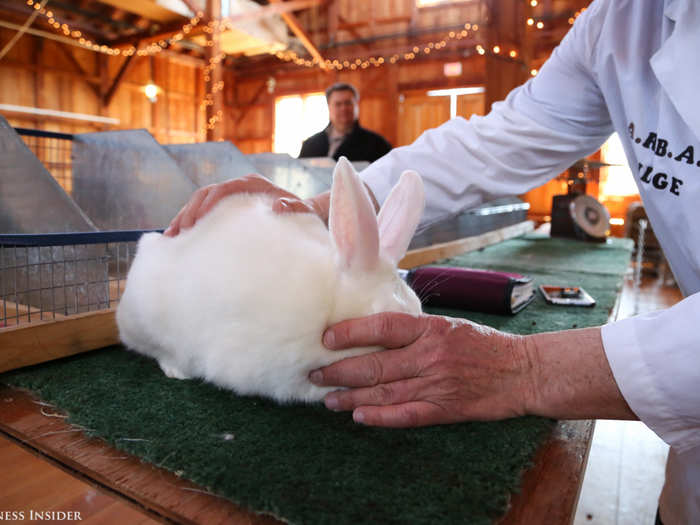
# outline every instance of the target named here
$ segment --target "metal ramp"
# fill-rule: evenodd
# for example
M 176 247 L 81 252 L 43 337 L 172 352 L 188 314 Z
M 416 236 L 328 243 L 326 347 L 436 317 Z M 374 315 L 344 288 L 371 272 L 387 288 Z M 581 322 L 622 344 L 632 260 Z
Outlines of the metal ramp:
M 167 145 L 163 146 L 176 162 L 184 173 L 197 187 L 201 187 L 254 173 L 256 173 L 256 169 L 252 162 L 229 141 L 222 142 L 212 142 L 189 144 Z
M 30 150 L 22 139 L 4 118 L 0 115 L 0 233 L 37 233 L 82 232 L 93 231 L 97 229 L 93 223 L 56 181 L 36 156 Z
M 329 170 L 319 169 L 311 171 L 298 159 L 292 157 L 285 153 L 259 153 L 246 155 L 258 173 L 269 179 L 274 184 L 294 194 L 303 199 L 309 198 L 330 189 L 332 166 Z
M 165 149 L 145 130 L 122 130 L 80 134 L 73 136 L 73 197 L 76 202 L 101 230 L 147 229 L 164 228 L 188 200 L 197 187 Z

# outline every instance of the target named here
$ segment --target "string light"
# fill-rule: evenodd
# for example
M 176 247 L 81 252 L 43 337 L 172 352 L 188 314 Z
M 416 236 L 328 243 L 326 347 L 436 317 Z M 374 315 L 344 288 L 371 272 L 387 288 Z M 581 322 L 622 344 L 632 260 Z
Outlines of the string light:
M 460 40 L 479 30 L 479 25 L 467 22 L 460 31 L 451 31 L 445 35 L 443 39 L 413 46 L 405 51 L 388 56 L 374 56 L 352 60 L 325 59 L 322 63 L 316 59 L 309 60 L 301 57 L 294 51 L 280 51 L 273 53 L 278 59 L 301 66 L 310 67 L 321 67 L 332 70 L 349 70 L 366 69 L 370 66 L 379 67 L 385 64 L 395 64 L 401 60 L 408 61 L 414 60 L 420 54 L 428 55 L 433 51 L 445 48 L 450 40 Z M 477 44 L 474 48 L 478 54 L 482 55 L 486 54 L 486 50 L 481 44 Z M 493 49 L 493 54 L 500 54 L 502 48 L 496 44 Z M 512 59 L 517 57 L 517 52 L 513 50 L 509 55 Z
M 38 11 L 46 18 L 48 23 L 52 27 L 58 32 L 62 32 L 64 36 L 70 37 L 77 41 L 81 46 L 87 49 L 112 56 L 119 55 L 130 57 L 135 54 L 138 56 L 145 56 L 157 54 L 168 47 L 173 43 L 183 39 L 192 29 L 200 24 L 204 15 L 202 12 L 198 12 L 177 32 L 172 37 L 152 43 L 140 49 L 133 46 L 125 47 L 127 48 L 114 47 L 102 44 L 98 44 L 83 36 L 81 32 L 73 29 L 66 23 L 59 22 L 54 12 L 45 8 L 42 8 L 38 0 L 26 0 L 26 4 Z M 208 25 L 212 25 L 211 21 Z
M 536 26 L 538 29 L 542 29 L 544 27 L 544 23 L 542 21 L 538 21 L 536 25 Z
M 310 67 L 322 67 L 326 69 L 339 71 L 347 69 L 354 71 L 358 69 L 366 69 L 371 66 L 378 67 L 385 64 L 395 64 L 401 60 L 406 61 L 414 60 L 420 54 L 428 55 L 434 50 L 439 50 L 447 46 L 449 40 L 460 40 L 479 29 L 478 24 L 467 23 L 463 24 L 464 29 L 460 31 L 450 31 L 442 40 L 429 42 L 423 44 L 415 45 L 403 52 L 394 54 L 390 56 L 375 56 L 350 60 L 327 59 L 322 62 L 316 59 L 310 60 L 302 58 L 295 52 L 290 50 L 273 53 L 278 59 L 301 66 Z M 487 51 L 482 44 L 476 44 L 474 48 L 479 55 L 485 55 Z M 501 52 L 503 48 L 499 45 L 495 45 L 489 52 L 495 55 L 503 56 Z M 508 52 L 510 59 L 518 58 L 518 52 L 513 49 Z
M 216 114 L 209 118 L 207 124 L 207 130 L 211 130 L 215 129 L 215 128 L 218 123 L 223 121 L 223 111 L 219 110 Z
M 583 8 L 575 12 L 574 16 L 569 18 L 567 22 L 571 25 L 574 23 L 575 19 L 579 17 L 586 9 L 586 7 L 583 7 Z
M 81 31 L 72 29 L 68 24 L 59 22 L 54 12 L 41 7 L 39 0 L 26 0 L 27 5 L 38 11 L 44 16 L 51 27 L 78 42 L 82 47 L 111 56 L 120 55 L 127 57 L 134 55 L 141 56 L 155 55 L 184 38 L 196 27 L 202 23 L 204 15 L 200 10 L 171 37 L 151 43 L 141 48 L 131 46 L 124 48 L 110 46 L 96 43 L 83 35 Z M 219 31 L 233 29 L 233 23 L 227 19 L 210 21 L 203 29 L 205 33 L 218 35 Z M 224 80 L 214 83 L 211 87 L 211 91 L 205 94 L 200 107 L 205 108 L 214 104 L 214 94 L 224 90 Z M 211 73 L 215 66 L 225 58 L 225 53 L 220 53 L 210 59 L 204 69 L 204 77 L 207 82 L 211 80 Z M 207 121 L 207 130 L 213 130 L 218 123 L 223 121 L 223 112 L 219 111 Z M 317 62 L 302 60 L 302 64 L 310 66 Z M 209 40 L 206 45 L 213 46 L 215 41 Z
M 536 68 L 534 68 L 530 70 L 530 75 L 533 76 L 537 75 L 538 71 Z

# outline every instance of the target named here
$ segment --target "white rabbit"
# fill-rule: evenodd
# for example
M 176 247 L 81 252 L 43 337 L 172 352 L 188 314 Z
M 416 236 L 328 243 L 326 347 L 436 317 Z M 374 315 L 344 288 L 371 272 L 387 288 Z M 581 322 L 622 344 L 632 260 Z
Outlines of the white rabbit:
M 415 171 L 404 172 L 377 217 L 364 186 L 349 162 L 342 157 L 335 168 L 331 193 L 329 230 L 315 213 L 275 214 L 271 208 L 272 198 L 263 194 L 240 194 L 228 196 L 191 228 L 172 238 L 154 232 L 142 235 L 116 316 L 121 339 L 132 350 L 156 358 L 166 376 L 177 378 L 200 378 L 243 395 L 261 395 L 280 401 L 317 401 L 334 388 L 319 388 L 308 381 L 309 371 L 344 358 L 377 350 L 371 347 L 329 352 L 321 343 L 322 333 L 330 324 L 387 310 L 418 314 L 421 310 L 419 298 L 399 277 L 395 267 L 404 254 L 424 208 L 423 183 Z

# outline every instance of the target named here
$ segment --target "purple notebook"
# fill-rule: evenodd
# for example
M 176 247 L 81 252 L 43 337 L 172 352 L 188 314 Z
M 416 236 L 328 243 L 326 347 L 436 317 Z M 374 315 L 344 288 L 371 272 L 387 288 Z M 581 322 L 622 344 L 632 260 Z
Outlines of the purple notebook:
M 443 307 L 499 314 L 514 314 L 521 310 L 535 298 L 535 290 L 532 278 L 519 274 L 467 268 L 430 266 L 413 269 L 407 273 L 406 281 L 422 300 L 423 306 Z

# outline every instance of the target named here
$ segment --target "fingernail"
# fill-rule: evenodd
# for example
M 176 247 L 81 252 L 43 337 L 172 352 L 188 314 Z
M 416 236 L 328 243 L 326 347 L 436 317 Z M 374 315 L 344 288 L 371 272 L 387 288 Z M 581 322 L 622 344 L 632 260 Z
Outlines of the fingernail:
M 363 412 L 359 410 L 355 410 L 353 413 L 353 419 L 356 423 L 360 424 L 364 423 L 365 417 L 365 416 Z
M 324 335 L 323 338 L 323 344 L 328 348 L 332 348 L 335 343 L 335 335 L 333 331 L 331 330 L 327 330 Z
M 162 233 L 167 236 L 168 235 L 169 235 L 172 230 L 172 229 L 173 228 L 169 227 Z
M 319 370 L 313 370 L 309 375 L 309 380 L 313 383 L 317 384 L 321 384 L 323 380 L 323 373 Z
M 336 395 L 330 394 L 325 397 L 324 403 L 325 402 L 326 409 L 327 408 L 331 410 L 337 410 L 339 406 L 339 401 Z

